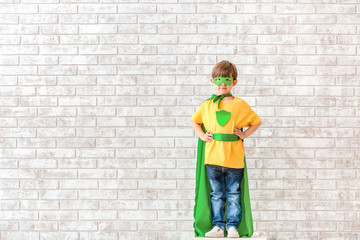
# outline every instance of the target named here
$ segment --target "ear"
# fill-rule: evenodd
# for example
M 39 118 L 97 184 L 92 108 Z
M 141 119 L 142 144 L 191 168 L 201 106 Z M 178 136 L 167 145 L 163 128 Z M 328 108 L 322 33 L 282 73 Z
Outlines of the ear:
M 210 80 L 213 85 L 214 83 L 214 79 L 212 77 L 211 80 Z
M 238 81 L 236 80 L 237 79 L 233 80 L 233 86 L 235 86 L 236 85 Z

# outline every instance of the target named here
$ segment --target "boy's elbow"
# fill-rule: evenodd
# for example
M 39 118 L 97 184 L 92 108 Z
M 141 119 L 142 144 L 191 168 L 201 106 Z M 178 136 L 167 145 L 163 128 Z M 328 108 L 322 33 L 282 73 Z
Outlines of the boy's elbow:
M 199 125 L 201 125 L 197 123 L 192 120 L 192 125 L 196 125 L 194 124 Z

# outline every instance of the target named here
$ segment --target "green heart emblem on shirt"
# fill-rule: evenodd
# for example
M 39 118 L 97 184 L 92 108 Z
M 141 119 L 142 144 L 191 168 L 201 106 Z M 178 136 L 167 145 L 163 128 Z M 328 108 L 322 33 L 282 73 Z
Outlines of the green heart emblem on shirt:
M 222 110 L 220 111 L 216 111 L 216 119 L 218 123 L 221 126 L 223 126 L 230 120 L 231 114 L 232 113 L 224 110 Z

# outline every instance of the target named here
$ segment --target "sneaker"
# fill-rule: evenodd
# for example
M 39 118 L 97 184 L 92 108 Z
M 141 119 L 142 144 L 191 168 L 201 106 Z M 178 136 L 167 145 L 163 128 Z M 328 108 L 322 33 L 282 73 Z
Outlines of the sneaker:
M 205 237 L 224 237 L 224 233 L 223 229 L 219 228 L 220 227 L 215 226 L 213 229 L 205 234 Z
M 239 235 L 237 229 L 234 227 L 230 227 L 228 230 L 228 236 L 226 237 L 231 238 L 239 238 Z

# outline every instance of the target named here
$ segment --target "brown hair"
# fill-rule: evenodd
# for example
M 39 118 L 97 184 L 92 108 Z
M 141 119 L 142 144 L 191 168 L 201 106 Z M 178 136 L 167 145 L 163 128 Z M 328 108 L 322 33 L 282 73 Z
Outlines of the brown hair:
M 234 80 L 237 80 L 237 71 L 236 66 L 232 63 L 228 62 L 230 61 L 223 60 L 215 65 L 212 71 L 212 76 L 213 80 L 215 77 L 230 77 L 230 76 L 234 77 Z

